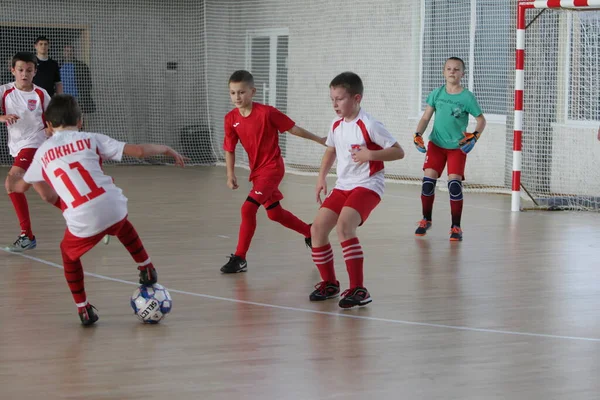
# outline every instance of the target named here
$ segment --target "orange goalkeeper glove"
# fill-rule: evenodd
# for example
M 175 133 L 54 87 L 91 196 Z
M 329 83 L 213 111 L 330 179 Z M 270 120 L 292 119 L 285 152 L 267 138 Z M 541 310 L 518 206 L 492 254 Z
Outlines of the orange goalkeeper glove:
M 467 154 L 472 150 L 475 145 L 481 134 L 477 131 L 472 132 L 474 133 L 463 132 L 464 137 L 459 143 L 460 148 L 463 153 Z
M 426 153 L 426 149 L 425 146 L 424 141 L 421 134 L 418 132 L 417 131 L 414 135 L 414 143 L 418 151 L 422 153 Z

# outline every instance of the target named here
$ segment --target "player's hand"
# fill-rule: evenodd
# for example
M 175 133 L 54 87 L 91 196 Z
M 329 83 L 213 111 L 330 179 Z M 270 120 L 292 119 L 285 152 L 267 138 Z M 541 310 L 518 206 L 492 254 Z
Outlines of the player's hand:
M 322 145 L 324 146 L 328 146 L 326 145 L 327 137 L 320 137 L 318 142 Z
M 172 157 L 176 166 L 183 167 L 185 166 L 185 161 L 189 161 L 189 158 L 183 156 L 173 149 L 166 145 L 167 149 L 165 155 Z
M 316 200 L 319 205 L 322 205 L 321 194 L 322 191 L 324 193 L 322 194 L 326 197 L 328 193 L 327 188 L 327 184 L 326 180 L 321 181 L 320 179 L 317 183 L 316 188 Z
M 4 122 L 8 125 L 11 125 L 17 122 L 17 121 L 20 117 L 18 115 L 14 114 L 8 114 L 6 115 L 0 116 L 0 122 Z
M 371 149 L 370 151 L 366 146 L 360 146 L 360 148 L 353 148 L 351 149 L 352 157 L 353 161 L 356 162 L 360 165 L 364 164 L 366 162 L 371 161 L 372 153 Z
M 460 148 L 463 153 L 467 154 L 472 150 L 476 143 L 479 138 L 480 134 L 480 133 L 476 131 L 472 133 L 465 132 L 463 133 L 464 137 L 459 143 Z
M 422 153 L 426 153 L 427 150 L 426 149 L 422 135 L 420 133 L 416 132 L 414 135 L 414 143 L 418 151 Z
M 227 177 L 227 186 L 231 189 L 233 190 L 238 189 L 237 177 L 234 175 Z

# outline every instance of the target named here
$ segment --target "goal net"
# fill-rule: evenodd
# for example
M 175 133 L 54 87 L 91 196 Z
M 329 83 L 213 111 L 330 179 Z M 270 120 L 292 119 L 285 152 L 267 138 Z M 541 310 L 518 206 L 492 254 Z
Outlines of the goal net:
M 64 68 L 63 87 L 67 90 L 89 91 L 95 107 L 84 114 L 85 128 L 133 143 L 162 141 L 190 157 L 193 164 L 213 165 L 223 163 L 223 117 L 231 108 L 226 80 L 235 69 L 248 69 L 256 76 L 257 100 L 280 108 L 301 126 L 324 137 L 334 117 L 330 102 L 328 84 L 336 74 L 349 70 L 358 73 L 365 83 L 364 108 L 382 122 L 406 150 L 406 159 L 386 164 L 386 175 L 394 181 L 420 183 L 424 156 L 414 149 L 412 135 L 424 109 L 427 93 L 444 83 L 442 72 L 444 60 L 452 55 L 464 59 L 468 68 L 462 84 L 476 95 L 489 124 L 469 158 L 466 171 L 466 190 L 510 193 L 513 173 L 513 132 L 514 52 L 517 0 L 420 0 L 329 1 L 245 0 L 160 0 L 75 0 L 55 1 L 33 0 L 3 0 L 0 21 L 0 84 L 10 80 L 7 62 L 16 51 L 34 50 L 34 39 L 42 34 L 50 39 L 50 55 Z M 575 205 L 588 200 L 587 209 L 596 204 L 597 182 L 583 178 L 597 171 L 596 122 L 598 118 L 598 12 L 583 13 L 549 10 L 534 21 L 536 10 L 528 10 L 525 106 L 521 163 L 522 182 L 539 204 L 568 197 Z M 314 143 L 288 135 L 279 136 L 288 172 L 316 174 L 324 149 Z M 6 130 L 0 127 L 0 165 L 12 164 L 6 148 Z M 75 58 L 89 69 L 87 76 L 70 64 L 64 48 L 71 47 Z M 247 166 L 246 155 L 238 145 L 237 163 Z M 571 0 L 570 4 L 581 2 L 592 4 L 594 0 Z
M 520 1 L 521 15 L 517 45 L 517 70 L 515 128 L 515 180 L 513 184 L 513 209 L 518 209 L 519 181 L 518 177 L 520 169 L 521 192 L 528 201 L 522 203 L 525 208 L 598 210 L 600 206 L 600 182 L 596 177 L 600 167 L 600 143 L 597 138 L 600 118 L 600 11 L 593 9 L 600 6 L 600 2 L 590 0 L 572 1 Z

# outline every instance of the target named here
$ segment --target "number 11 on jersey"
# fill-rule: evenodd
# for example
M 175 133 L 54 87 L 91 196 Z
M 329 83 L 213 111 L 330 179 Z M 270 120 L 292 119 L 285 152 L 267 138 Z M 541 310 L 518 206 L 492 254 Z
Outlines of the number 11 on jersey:
M 61 168 L 56 169 L 54 173 L 57 178 L 61 179 L 65 186 L 73 197 L 74 199 L 71 205 L 73 209 L 105 193 L 105 189 L 97 186 L 95 182 L 88 171 L 82 166 L 80 162 L 74 162 L 69 164 L 70 170 L 77 170 L 85 183 L 89 187 L 90 191 L 87 195 L 82 195 L 75 186 L 66 171 Z

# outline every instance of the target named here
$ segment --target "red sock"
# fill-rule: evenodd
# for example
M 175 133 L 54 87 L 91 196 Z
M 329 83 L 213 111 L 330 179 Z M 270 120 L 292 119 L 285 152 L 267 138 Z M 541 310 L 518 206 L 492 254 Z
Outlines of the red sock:
M 321 277 L 323 281 L 331 282 L 335 282 L 337 281 L 335 273 L 334 264 L 334 257 L 332 249 L 329 243 L 327 245 L 320 247 L 312 247 L 312 258 L 320 273 Z
M 84 284 L 84 275 L 82 265 L 80 260 L 72 261 L 63 252 L 63 258 L 64 274 L 68 285 L 72 294 L 74 301 L 79 308 L 85 307 L 87 304 L 87 299 Z
M 54 206 L 58 208 L 62 211 L 63 211 L 67 208 L 66 204 L 62 201 L 60 197 L 59 196 L 54 204 Z
M 432 221 L 432 212 L 435 196 L 436 195 L 426 196 L 422 194 L 421 196 L 422 204 L 422 210 L 424 218 L 428 221 Z
M 341 242 L 344 257 L 350 281 L 350 289 L 353 289 L 357 287 L 363 287 L 363 262 L 364 260 L 362 248 L 357 237 Z
M 450 203 L 451 209 L 452 225 L 460 227 L 463 205 L 463 201 L 462 199 L 460 200 L 451 200 Z
M 311 237 L 310 229 L 309 225 L 302 221 L 290 212 L 282 208 L 278 202 L 268 208 L 267 209 L 267 214 L 270 219 L 279 223 L 285 227 L 289 229 L 293 230 L 301 234 L 305 237 Z
M 243 259 L 246 259 L 246 255 L 253 237 L 256 227 L 256 215 L 259 207 L 257 204 L 250 201 L 245 201 L 241 209 L 241 214 L 242 220 L 240 226 L 238 238 L 238 243 L 235 254 Z
M 34 237 L 31 228 L 31 224 L 28 203 L 24 193 L 13 193 L 8 194 L 11 200 L 20 224 L 21 230 L 21 234 L 26 234 L 31 240 Z
M 432 212 L 435 196 L 435 188 L 437 180 L 426 176 L 423 179 L 421 196 L 422 204 L 423 217 L 428 221 L 432 221 Z
M 119 240 L 126 248 L 132 257 L 138 264 L 141 271 L 148 267 L 154 268 L 149 256 L 145 249 L 141 240 L 137 232 L 131 223 L 126 219 L 121 229 L 116 235 Z

